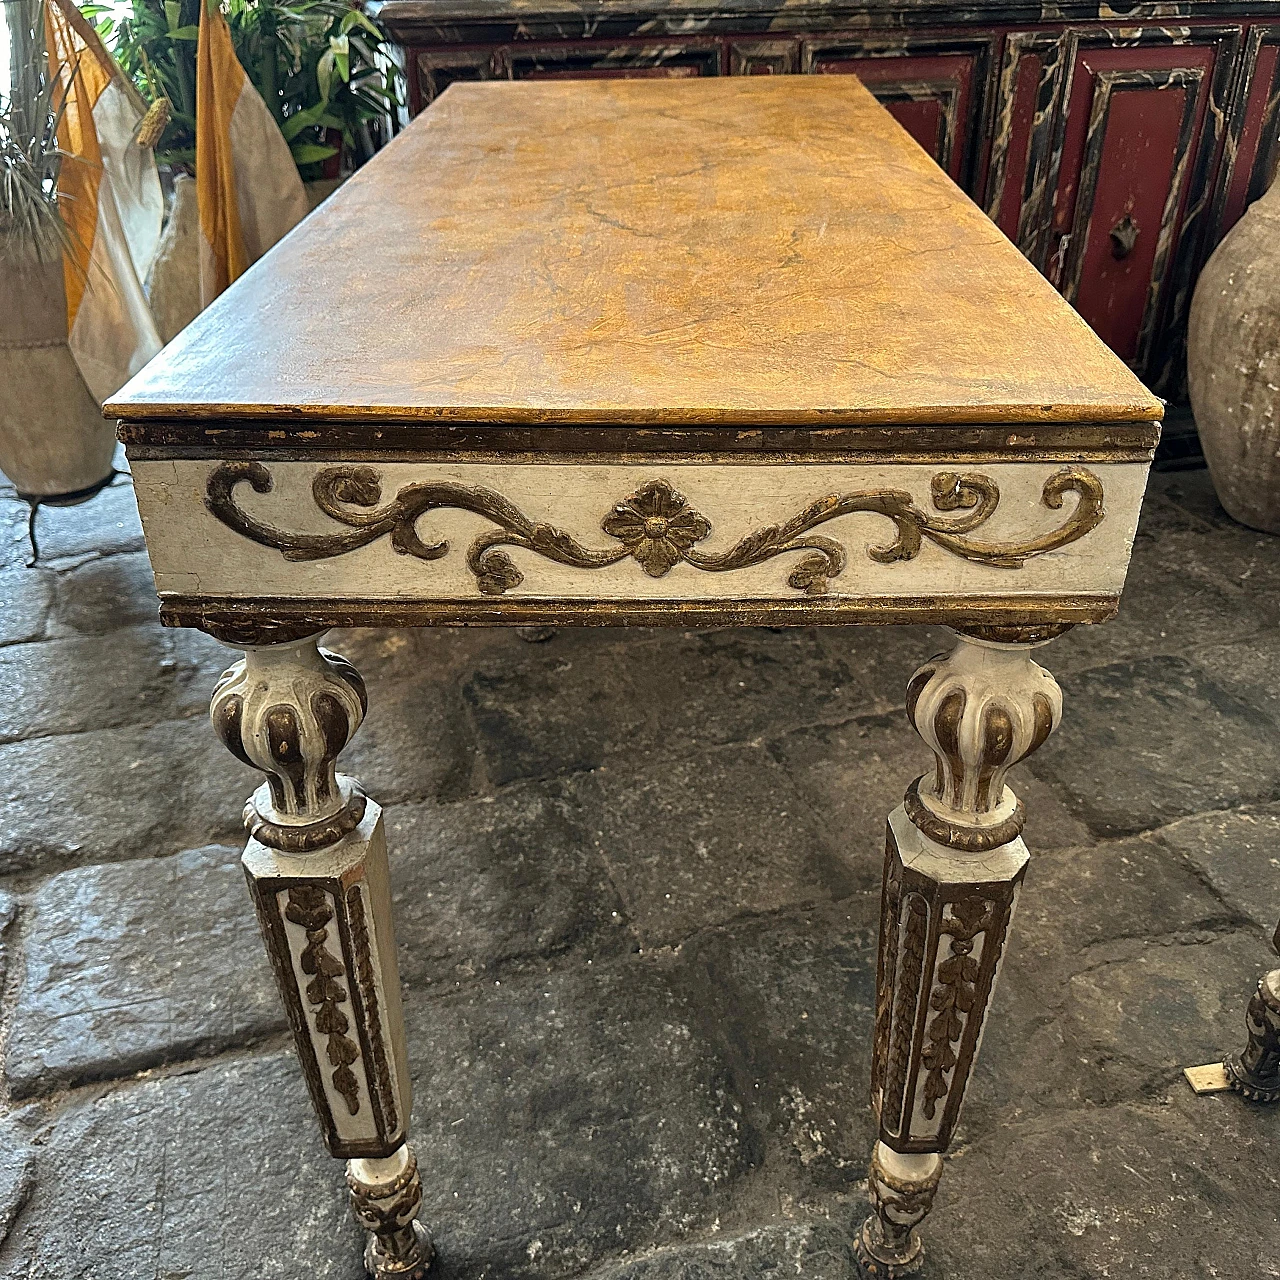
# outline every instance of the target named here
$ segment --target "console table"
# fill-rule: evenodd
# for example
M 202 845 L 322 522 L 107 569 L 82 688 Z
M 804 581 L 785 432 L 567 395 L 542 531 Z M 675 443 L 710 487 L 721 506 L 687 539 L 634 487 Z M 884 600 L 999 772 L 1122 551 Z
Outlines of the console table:
M 1117 607 L 1162 408 L 856 80 L 740 78 L 682 82 L 503 83 L 457 85 L 208 309 L 106 407 L 121 420 L 166 625 L 197 627 L 245 651 L 213 692 L 212 725 L 231 752 L 268 776 L 246 805 L 245 870 L 326 1144 L 344 1160 L 357 1218 L 370 1233 L 365 1264 L 381 1280 L 422 1276 L 433 1256 L 407 1131 L 410 1099 L 381 807 L 334 764 L 368 710 L 358 672 L 316 642 L 330 626 L 463 624 L 654 625 L 945 623 L 957 631 L 955 649 L 924 664 L 907 687 L 908 716 L 937 759 L 888 819 L 872 1080 L 879 1133 L 869 1165 L 873 1210 L 856 1242 L 868 1275 L 912 1272 L 976 1051 L 1028 853 L 1007 771 L 1046 741 L 1062 714 L 1059 686 L 1030 654 L 1073 624 L 1104 621 Z

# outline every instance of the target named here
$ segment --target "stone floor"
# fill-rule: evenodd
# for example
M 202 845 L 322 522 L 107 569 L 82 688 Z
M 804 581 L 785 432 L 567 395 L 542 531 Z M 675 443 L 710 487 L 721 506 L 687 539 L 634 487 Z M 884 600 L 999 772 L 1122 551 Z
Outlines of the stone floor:
M 366 675 L 371 714 L 345 759 L 387 809 L 417 1100 L 413 1119 L 442 1280 L 580 1276 L 616 1280 L 802 1276 L 851 1280 L 850 1227 L 863 1216 L 873 952 L 883 818 L 927 760 L 901 711 L 905 678 L 944 638 L 925 629 L 565 632 L 533 645 L 508 632 L 345 633 L 332 640 Z M 161 631 L 128 480 L 82 509 L 42 514 L 43 565 L 26 570 L 22 506 L 0 491 L 0 950 L 4 1083 L 0 1111 L 0 1276 L 33 1280 L 357 1280 L 359 1237 L 308 1111 L 237 864 L 238 815 L 252 780 L 206 729 L 206 698 L 229 653 L 199 634 Z M 1020 775 L 1034 859 L 964 1124 L 930 1222 L 924 1279 L 1280 1277 L 1280 1111 L 1189 1093 L 1179 1072 L 1242 1042 L 1243 1003 L 1272 956 L 1265 941 L 1280 911 L 1280 542 L 1230 523 L 1201 471 L 1155 477 L 1119 621 L 1070 633 L 1044 653 L 1067 693 L 1064 728 Z

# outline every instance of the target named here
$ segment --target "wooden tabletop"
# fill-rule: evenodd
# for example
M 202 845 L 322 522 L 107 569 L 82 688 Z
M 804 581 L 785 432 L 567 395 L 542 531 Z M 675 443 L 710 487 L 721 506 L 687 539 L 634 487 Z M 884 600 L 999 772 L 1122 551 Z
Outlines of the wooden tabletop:
M 121 418 L 363 419 L 512 424 L 806 425 L 1150 422 L 1162 406 L 852 76 L 643 81 L 566 81 L 457 84 L 199 317 L 105 407 Z

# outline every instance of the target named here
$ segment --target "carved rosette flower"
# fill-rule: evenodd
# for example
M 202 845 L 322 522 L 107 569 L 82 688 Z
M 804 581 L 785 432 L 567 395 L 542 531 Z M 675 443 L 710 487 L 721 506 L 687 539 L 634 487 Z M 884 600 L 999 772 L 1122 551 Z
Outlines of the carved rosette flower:
M 618 504 L 602 523 L 604 533 L 620 540 L 649 576 L 662 577 L 684 558 L 691 547 L 711 532 L 710 522 L 688 505 L 687 500 L 664 480 L 646 482 L 631 496 Z

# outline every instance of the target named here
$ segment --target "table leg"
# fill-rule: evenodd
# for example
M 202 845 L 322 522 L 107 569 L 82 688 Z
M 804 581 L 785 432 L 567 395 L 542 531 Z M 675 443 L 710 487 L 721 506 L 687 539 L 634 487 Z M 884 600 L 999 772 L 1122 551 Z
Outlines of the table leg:
M 317 636 L 247 650 L 219 681 L 211 703 L 211 720 L 222 741 L 236 757 L 268 775 L 244 809 L 250 836 L 242 862 L 326 1146 L 332 1155 L 346 1160 L 355 1217 L 370 1234 L 364 1264 L 377 1280 L 421 1280 L 434 1252 L 427 1231 L 414 1217 L 422 1196 L 416 1161 L 405 1140 L 411 1097 L 391 912 L 387 856 L 381 807 L 366 798 L 353 778 L 336 773 L 336 759 L 361 723 L 367 706 L 363 681 L 345 659 L 317 647 Z
M 1263 975 L 1245 1013 L 1249 1040 L 1243 1052 L 1228 1054 L 1223 1064 L 1230 1087 L 1252 1100 L 1264 1102 L 1280 1101 L 1280 968 Z M 1280 924 L 1272 940 L 1276 951 L 1280 953 Z
M 1031 650 L 1066 627 L 1038 631 L 988 628 L 961 635 L 954 650 L 923 665 L 908 683 L 907 716 L 936 757 L 935 771 L 910 784 L 903 804 L 889 817 L 883 890 L 871 1100 L 880 1126 L 868 1177 L 873 1213 L 863 1225 L 856 1244 L 860 1265 L 868 1276 L 897 1278 L 918 1271 L 924 1251 L 917 1228 L 930 1211 L 978 1047 L 1011 916 L 1029 857 L 1021 838 L 1024 808 L 1004 782 L 1008 769 L 1042 745 L 1061 719 L 1062 695 L 1051 675 L 1031 660 Z

